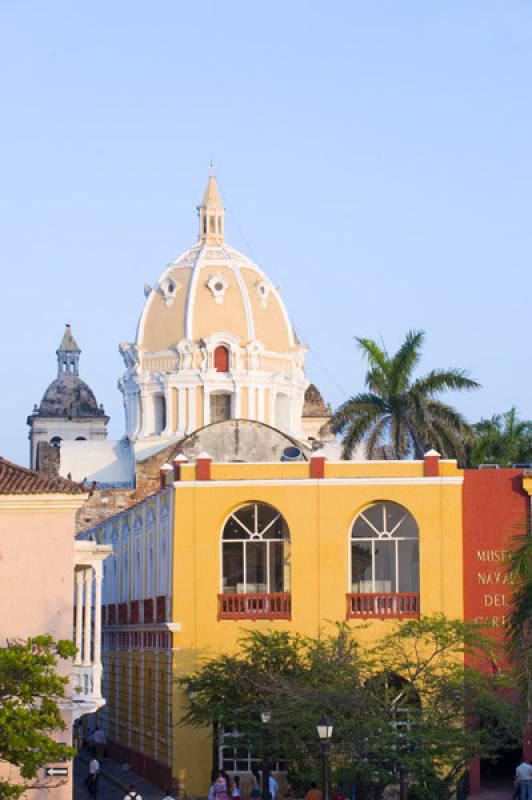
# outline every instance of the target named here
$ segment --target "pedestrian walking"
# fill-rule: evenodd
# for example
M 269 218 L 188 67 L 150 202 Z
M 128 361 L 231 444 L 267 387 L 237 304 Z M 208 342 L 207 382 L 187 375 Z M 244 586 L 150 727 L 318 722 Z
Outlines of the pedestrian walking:
M 89 795 L 94 800 L 96 800 L 97 796 L 100 773 L 100 764 L 93 752 L 89 765 L 89 770 L 85 782 Z
M 523 758 L 522 762 L 516 769 L 516 778 L 518 782 L 520 792 L 519 799 L 522 800 L 532 800 L 532 764 Z
M 138 793 L 136 792 L 135 785 L 131 783 L 128 787 L 128 791 L 126 795 L 124 796 L 124 800 L 142 800 L 142 796 Z
M 317 788 L 317 784 L 315 782 L 311 782 L 310 787 L 305 796 L 305 800 L 322 800 L 322 794 L 321 790 Z
M 240 788 L 240 780 L 239 776 L 235 776 L 233 780 L 233 784 L 232 788 L 231 793 L 232 800 L 240 800 L 241 795 Z
M 253 787 L 251 791 L 251 799 L 255 800 L 261 796 L 260 785 L 260 777 L 259 773 L 257 769 L 253 769 L 252 771 Z
M 219 769 L 216 779 L 214 783 L 214 794 L 215 800 L 228 800 L 228 790 L 229 782 L 223 771 Z
M 277 794 L 278 788 L 278 784 L 274 777 L 270 774 L 269 777 L 269 796 L 271 800 L 275 800 Z

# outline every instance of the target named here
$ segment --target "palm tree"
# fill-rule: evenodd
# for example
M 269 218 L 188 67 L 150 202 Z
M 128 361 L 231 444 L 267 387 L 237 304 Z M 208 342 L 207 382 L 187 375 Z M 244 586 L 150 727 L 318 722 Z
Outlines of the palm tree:
M 356 337 L 357 341 L 369 366 L 365 381 L 368 391 L 352 396 L 338 408 L 332 418 L 331 424 L 333 432 L 343 434 L 343 458 L 350 458 L 355 446 L 364 441 L 367 458 L 376 458 L 384 446 L 389 445 L 393 459 L 402 459 L 411 455 L 421 459 L 428 448 L 435 447 L 445 457 L 464 459 L 467 441 L 471 438 L 471 428 L 454 408 L 440 401 L 436 396 L 446 390 L 476 389 L 480 386 L 461 369 L 433 370 L 423 377 L 413 380 L 412 375 L 421 357 L 421 351 L 425 338 L 425 332 L 412 330 L 408 332 L 398 351 L 391 356 L 373 340 Z
M 489 419 L 482 419 L 473 426 L 475 437 L 471 450 L 471 466 L 475 467 L 483 463 L 496 463 L 503 467 L 508 467 L 516 463 L 532 463 L 532 421 L 518 419 L 516 408 L 513 407 L 507 412 L 493 416 Z

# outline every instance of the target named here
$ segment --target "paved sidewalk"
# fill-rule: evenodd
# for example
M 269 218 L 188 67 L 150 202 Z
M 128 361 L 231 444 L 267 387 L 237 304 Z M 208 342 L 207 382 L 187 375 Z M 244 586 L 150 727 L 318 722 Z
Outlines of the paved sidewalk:
M 479 795 L 474 796 L 473 800 L 511 800 L 513 793 L 513 788 L 506 790 L 490 790 L 484 791 Z
M 121 800 L 127 792 L 130 784 L 134 784 L 137 792 L 142 796 L 143 800 L 161 800 L 166 795 L 163 791 L 132 771 L 123 772 L 120 764 L 109 759 L 104 759 L 101 765 L 101 775 L 97 800 Z M 89 796 L 83 781 L 88 771 L 89 758 L 87 753 L 83 752 L 74 760 L 74 800 L 89 800 Z

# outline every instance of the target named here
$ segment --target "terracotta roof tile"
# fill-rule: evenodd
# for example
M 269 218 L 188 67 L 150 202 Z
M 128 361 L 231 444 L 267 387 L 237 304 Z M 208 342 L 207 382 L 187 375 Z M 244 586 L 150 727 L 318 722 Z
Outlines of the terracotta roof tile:
M 59 476 L 46 474 L 22 467 L 0 457 L 0 495 L 27 494 L 80 494 L 87 491 L 84 486 Z

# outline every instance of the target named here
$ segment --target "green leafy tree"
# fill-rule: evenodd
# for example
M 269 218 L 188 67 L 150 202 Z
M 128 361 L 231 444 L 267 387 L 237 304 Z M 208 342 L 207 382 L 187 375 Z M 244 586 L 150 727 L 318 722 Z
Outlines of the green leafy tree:
M 424 453 L 433 446 L 443 455 L 461 460 L 465 459 L 466 443 L 471 437 L 471 429 L 459 412 L 439 399 L 438 395 L 449 390 L 470 390 L 479 388 L 479 384 L 470 378 L 464 370 L 454 368 L 432 370 L 423 377 L 413 379 L 413 373 L 421 358 L 421 351 L 425 338 L 424 331 L 408 331 L 403 343 L 395 354 L 390 355 L 372 339 L 356 338 L 369 367 L 365 380 L 368 391 L 354 395 L 341 405 L 332 417 L 331 426 L 334 433 L 343 434 L 343 456 L 348 459 L 357 445 L 364 442 L 368 458 L 377 458 L 384 447 L 390 447 L 393 459 L 403 459 L 413 454 L 415 458 L 422 458 Z
M 15 784 L 0 781 L 0 798 L 18 798 L 26 788 L 37 785 L 35 781 L 40 767 L 47 763 L 72 757 L 74 752 L 71 748 L 54 740 L 51 735 L 66 728 L 60 712 L 59 703 L 64 697 L 68 678 L 58 675 L 57 668 L 59 659 L 66 659 L 76 654 L 73 642 L 64 640 L 56 642 L 49 636 L 39 636 L 22 641 L 8 642 L 7 646 L 0 649 L 0 761 L 16 767 L 23 781 Z
M 477 423 L 473 425 L 474 438 L 471 447 L 470 464 L 474 467 L 484 463 L 495 463 L 507 468 L 516 463 L 532 463 L 532 420 L 519 420 L 515 406 L 507 412 L 495 415 L 488 419 L 482 419 Z
M 468 760 L 474 756 L 493 757 L 501 745 L 515 741 L 521 727 L 516 710 L 493 691 L 492 679 L 483 672 L 464 667 L 464 651 L 475 653 L 478 660 L 485 659 L 490 647 L 475 626 L 437 616 L 405 621 L 372 643 L 363 643 L 358 630 L 339 623 L 331 633 L 315 639 L 285 632 L 247 631 L 239 642 L 238 653 L 208 660 L 194 673 L 179 682 L 195 698 L 184 713 L 183 724 L 207 727 L 214 722 L 226 729 L 238 731 L 238 745 L 261 755 L 261 709 L 271 711 L 271 757 L 288 759 L 290 780 L 299 789 L 318 777 L 319 747 L 315 726 L 325 710 L 333 721 L 332 761 L 333 779 L 358 783 L 362 794 L 373 785 L 382 788 L 396 782 L 400 768 L 406 770 L 413 784 L 410 796 L 431 800 L 450 797 Z M 466 725 L 466 714 L 480 721 L 479 726 Z
M 517 682 L 525 703 L 527 725 L 532 727 L 532 532 L 530 524 L 525 524 L 523 531 L 516 534 L 511 538 L 509 554 L 509 569 L 513 579 L 514 587 L 510 612 L 507 618 L 507 639 L 512 659 L 516 669 Z

